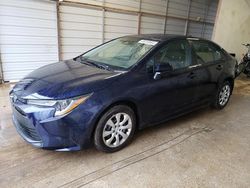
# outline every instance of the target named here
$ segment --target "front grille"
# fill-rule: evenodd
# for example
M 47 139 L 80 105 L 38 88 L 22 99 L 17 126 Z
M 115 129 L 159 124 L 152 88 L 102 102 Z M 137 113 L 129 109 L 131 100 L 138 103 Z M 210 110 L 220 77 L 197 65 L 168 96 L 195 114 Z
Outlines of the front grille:
M 34 128 L 28 127 L 23 124 L 19 123 L 19 127 L 23 134 L 31 139 L 35 141 L 41 141 L 41 140 L 38 134 L 37 133 L 36 129 Z
M 32 119 L 29 118 L 27 114 L 23 111 L 21 107 L 24 101 L 21 101 L 17 96 L 12 93 L 11 98 L 13 114 L 13 120 L 16 127 L 21 136 L 26 140 L 28 140 L 28 142 L 32 142 L 32 141 L 36 142 L 40 142 L 42 141 L 36 130 L 34 125 L 33 124 Z

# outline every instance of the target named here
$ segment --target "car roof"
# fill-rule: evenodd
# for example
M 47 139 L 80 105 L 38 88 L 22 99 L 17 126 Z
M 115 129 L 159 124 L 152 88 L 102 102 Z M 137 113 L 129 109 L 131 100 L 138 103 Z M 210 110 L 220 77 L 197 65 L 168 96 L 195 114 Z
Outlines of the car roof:
M 196 40 L 201 40 L 201 38 L 194 37 L 190 36 L 180 35 L 164 34 L 141 34 L 139 35 L 129 35 L 129 37 L 133 37 L 146 39 L 150 40 L 165 41 L 176 38 L 179 39 L 188 38 Z

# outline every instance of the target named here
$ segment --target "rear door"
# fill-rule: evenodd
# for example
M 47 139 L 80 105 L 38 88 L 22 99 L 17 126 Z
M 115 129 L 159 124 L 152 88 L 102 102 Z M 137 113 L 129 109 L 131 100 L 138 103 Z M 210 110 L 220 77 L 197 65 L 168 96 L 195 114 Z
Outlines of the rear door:
M 214 95 L 217 89 L 217 85 L 219 78 L 222 74 L 224 69 L 225 63 L 225 56 L 222 49 L 213 43 L 209 41 L 202 40 L 196 39 L 189 39 L 190 42 L 192 47 L 193 55 L 193 61 L 194 61 L 196 65 L 197 87 L 197 92 L 195 96 L 195 100 L 199 101 L 199 102 L 211 100 L 211 99 Z

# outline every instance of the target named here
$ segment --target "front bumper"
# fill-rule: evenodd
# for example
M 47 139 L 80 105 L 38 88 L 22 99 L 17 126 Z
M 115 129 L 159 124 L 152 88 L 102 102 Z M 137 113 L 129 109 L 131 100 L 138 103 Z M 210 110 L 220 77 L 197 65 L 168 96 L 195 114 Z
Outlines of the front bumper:
M 53 117 L 54 112 L 54 108 L 46 108 L 36 107 L 12 101 L 13 118 L 13 122 L 15 126 L 17 131 L 21 136 L 24 140 L 36 147 L 40 148 L 56 150 L 63 151 L 73 151 L 88 147 L 92 144 L 91 141 L 91 136 L 94 124 L 94 114 L 91 107 L 86 104 L 80 105 L 69 114 L 65 116 L 61 117 Z
M 19 123 L 17 119 L 13 114 L 13 118 L 12 119 L 17 131 L 21 136 L 24 140 L 36 147 L 42 148 L 43 147 L 43 143 L 39 136 L 38 135 L 34 127 L 29 127 L 28 124 L 21 124 L 20 121 Z

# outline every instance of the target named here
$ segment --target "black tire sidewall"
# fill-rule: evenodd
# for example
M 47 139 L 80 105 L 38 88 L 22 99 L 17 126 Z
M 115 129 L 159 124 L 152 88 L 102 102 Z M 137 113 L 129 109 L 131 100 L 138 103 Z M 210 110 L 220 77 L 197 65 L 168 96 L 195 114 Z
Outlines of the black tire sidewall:
M 136 119 L 134 111 L 129 107 L 124 105 L 118 105 L 111 108 L 101 116 L 101 117 L 97 124 L 94 134 L 94 144 L 97 149 L 101 151 L 107 152 L 109 153 L 119 151 L 131 142 L 136 128 Z M 130 135 L 124 143 L 117 147 L 111 148 L 113 147 L 108 147 L 104 142 L 102 136 L 103 130 L 105 125 L 109 118 L 115 114 L 118 113 L 126 113 L 131 117 L 132 123 L 132 127 Z

